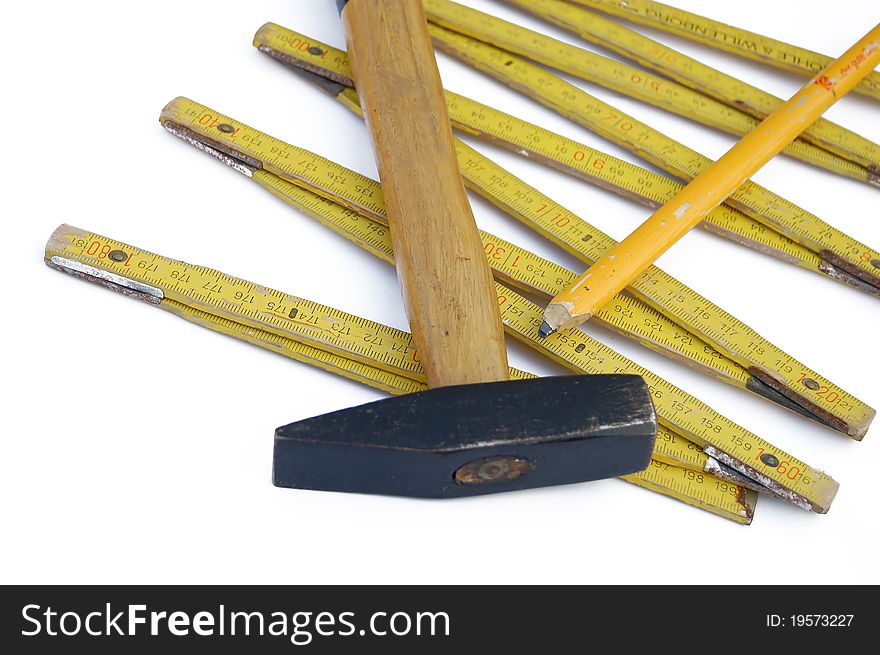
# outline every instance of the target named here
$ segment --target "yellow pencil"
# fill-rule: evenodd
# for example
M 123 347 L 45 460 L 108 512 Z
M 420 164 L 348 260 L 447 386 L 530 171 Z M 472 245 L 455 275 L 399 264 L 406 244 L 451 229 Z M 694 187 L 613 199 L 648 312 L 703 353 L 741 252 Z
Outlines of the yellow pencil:
M 880 23 L 863 38 L 745 136 L 724 155 L 694 179 L 673 198 L 552 300 L 546 309 L 539 334 L 546 336 L 558 330 L 574 327 L 588 319 L 618 293 L 634 280 L 664 252 L 722 202 L 762 166 L 792 141 L 830 106 L 848 92 L 880 62 Z

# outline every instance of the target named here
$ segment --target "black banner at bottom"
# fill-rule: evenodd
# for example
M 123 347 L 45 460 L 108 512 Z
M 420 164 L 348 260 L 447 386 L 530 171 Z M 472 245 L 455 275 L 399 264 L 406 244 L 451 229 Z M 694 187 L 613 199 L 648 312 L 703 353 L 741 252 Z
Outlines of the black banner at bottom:
M 258 653 L 350 652 L 377 647 L 386 652 L 447 652 L 449 648 L 508 650 L 610 647 L 662 648 L 668 639 L 681 646 L 705 647 L 713 643 L 728 643 L 748 647 L 865 644 L 880 633 L 869 589 L 833 587 L 538 587 L 473 585 L 434 587 L 348 587 L 344 586 L 258 587 L 223 586 L 179 587 L 149 586 L 5 587 L 3 591 L 0 645 L 8 652 L 54 653 L 84 646 L 91 653 L 117 653 L 128 647 L 160 647 L 163 653 L 191 652 L 193 647 L 231 644 Z

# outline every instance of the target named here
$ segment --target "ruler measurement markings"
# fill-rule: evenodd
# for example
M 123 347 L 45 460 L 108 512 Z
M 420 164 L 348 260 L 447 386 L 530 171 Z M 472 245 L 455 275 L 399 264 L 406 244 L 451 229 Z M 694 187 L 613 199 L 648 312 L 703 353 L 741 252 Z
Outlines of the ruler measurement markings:
M 662 466 L 663 462 L 654 460 L 645 471 L 622 477 L 625 481 L 651 488 L 665 480 L 670 480 L 657 492 L 671 497 L 693 506 L 699 507 L 728 519 L 747 524 L 751 522 L 757 499 L 755 492 L 731 485 L 724 487 L 711 486 L 706 479 L 681 480 L 680 469 L 670 465 Z M 728 491 L 728 487 L 733 487 L 732 492 Z
M 367 361 L 374 359 L 372 346 L 360 343 L 356 340 L 341 339 L 338 331 L 319 317 L 325 314 L 335 321 L 340 321 L 341 329 L 352 322 L 352 317 L 311 302 L 289 296 L 277 291 L 262 290 L 257 297 L 259 307 L 252 309 L 242 308 L 240 304 L 229 298 L 201 293 L 200 281 L 220 279 L 218 272 L 201 267 L 192 267 L 198 279 L 189 292 L 176 298 L 171 294 L 172 299 L 213 308 L 211 313 L 230 318 L 249 318 L 251 326 L 261 329 L 275 329 L 283 332 L 295 329 L 300 336 L 334 349 L 359 355 Z M 305 321 L 291 321 L 279 316 L 277 310 L 270 307 L 271 301 L 266 300 L 265 296 L 282 298 L 286 302 L 305 311 Z M 168 277 L 173 273 L 174 262 L 165 262 L 154 258 L 156 270 L 139 275 L 143 280 L 171 291 L 173 287 L 164 283 L 163 271 L 168 270 Z M 410 357 L 390 360 L 405 375 L 411 375 L 420 370 L 420 365 Z M 415 353 L 406 333 L 398 331 L 394 345 L 402 346 L 405 353 Z M 245 287 L 256 291 L 255 287 L 235 278 L 227 278 L 238 285 L 243 283 Z M 129 248 L 123 244 L 103 240 L 111 248 Z M 91 241 L 98 241 L 104 238 L 90 234 Z M 99 260 L 90 263 L 109 263 Z M 313 318 L 316 325 L 308 324 Z M 135 274 L 140 271 L 128 271 Z M 343 342 L 349 345 L 343 348 Z
M 492 142 L 515 152 L 522 148 L 526 149 L 530 159 L 537 155 L 543 158 L 542 162 L 584 180 L 615 192 L 624 189 L 630 193 L 630 197 L 651 208 L 657 208 L 673 197 L 684 185 L 545 130 L 542 135 L 548 144 L 543 146 L 540 140 L 526 136 L 516 137 L 518 130 L 503 131 L 494 128 L 492 119 L 477 123 L 470 119 L 467 127 L 479 129 L 481 135 L 491 137 Z M 768 246 L 784 254 L 788 260 L 818 272 L 818 265 L 821 260 L 818 255 L 729 206 L 723 205 L 712 211 L 703 226 L 714 224 L 722 224 L 740 234 L 761 230 L 767 233 L 765 238 Z M 454 99 L 450 104 L 453 122 L 460 115 L 456 111 L 458 104 Z M 615 180 L 611 179 L 607 172 L 612 170 L 624 172 Z M 463 103 L 474 103 L 470 100 L 457 95 L 457 100 Z M 519 126 L 531 126 L 522 120 Z M 559 153 L 572 154 L 564 157 Z
M 519 7 L 587 40 L 627 58 L 696 92 L 697 98 L 690 99 L 693 108 L 707 112 L 740 129 L 726 129 L 729 133 L 743 134 L 783 103 L 781 99 L 723 73 L 632 30 L 570 3 L 559 0 L 503 0 L 509 4 Z M 805 130 L 793 146 L 800 149 L 799 158 L 866 183 L 871 181 L 867 170 L 880 164 L 880 145 L 824 118 L 820 118 Z M 507 38 L 502 45 L 532 59 L 574 74 L 584 65 L 582 59 L 596 56 L 584 50 L 561 42 L 554 49 L 559 62 L 535 58 L 557 41 L 539 33 L 528 39 L 532 49 L 517 45 L 525 42 L 524 34 L 532 34 L 530 30 L 515 25 L 504 30 Z M 490 17 L 479 22 L 482 34 L 471 34 L 482 40 L 499 33 L 501 19 Z M 454 5 L 444 0 L 427 0 L 440 19 L 450 14 Z M 459 25 L 471 24 L 475 10 L 459 11 Z M 710 98 L 736 111 L 734 116 L 721 113 L 715 104 L 703 102 Z M 633 69 L 632 76 L 641 74 L 639 69 Z M 659 84 L 669 81 L 661 77 Z

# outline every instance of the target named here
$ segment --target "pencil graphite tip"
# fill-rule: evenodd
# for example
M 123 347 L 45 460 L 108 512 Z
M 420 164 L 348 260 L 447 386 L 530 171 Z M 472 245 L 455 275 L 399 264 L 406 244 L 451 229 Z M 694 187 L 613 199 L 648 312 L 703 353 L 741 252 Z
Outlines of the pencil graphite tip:
M 538 334 L 541 338 L 545 338 L 556 331 L 547 321 L 544 321 L 539 328 Z

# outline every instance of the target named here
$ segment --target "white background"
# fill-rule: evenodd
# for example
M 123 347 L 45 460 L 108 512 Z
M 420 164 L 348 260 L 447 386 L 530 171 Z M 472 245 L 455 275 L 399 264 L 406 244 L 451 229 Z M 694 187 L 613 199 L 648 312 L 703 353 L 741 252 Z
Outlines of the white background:
M 368 137 L 359 119 L 251 47 L 252 34 L 267 20 L 342 47 L 342 28 L 332 0 L 121 3 L 87 1 L 9 3 L 0 27 L 3 68 L 2 137 L 2 451 L 0 455 L 0 581 L 104 583 L 508 582 L 879 582 L 877 513 L 878 427 L 859 444 L 592 326 L 587 331 L 692 393 L 744 426 L 835 477 L 842 487 L 830 513 L 821 517 L 763 497 L 751 527 L 743 527 L 616 480 L 456 501 L 437 502 L 276 489 L 270 482 L 273 429 L 291 421 L 383 397 L 378 392 L 194 326 L 164 312 L 52 271 L 42 264 L 42 246 L 57 224 L 67 222 L 159 253 L 205 265 L 403 328 L 406 323 L 393 270 L 162 130 L 156 120 L 164 103 L 182 94 L 283 139 L 375 177 Z M 880 407 L 879 300 L 696 230 L 661 259 L 663 267 L 806 363 L 874 407 Z M 828 54 L 839 54 L 880 19 L 876 1 L 828 1 L 674 0 L 674 4 Z M 880 247 L 880 192 L 787 159 L 777 157 L 755 179 L 875 248 Z M 487 154 L 605 231 L 620 239 L 649 214 L 646 209 L 517 157 L 477 144 Z M 632 156 L 442 55 L 445 86 L 634 162 Z M 710 156 L 720 156 L 733 139 L 583 83 L 584 88 Z M 782 96 L 792 94 L 804 80 L 666 36 L 657 38 Z M 479 225 L 573 268 L 579 265 L 483 202 L 473 201 Z M 850 95 L 827 115 L 875 141 L 880 141 L 880 102 Z M 469 4 L 579 44 L 579 40 L 491 0 L 467 0 Z M 542 374 L 560 370 L 512 346 L 512 363 Z

